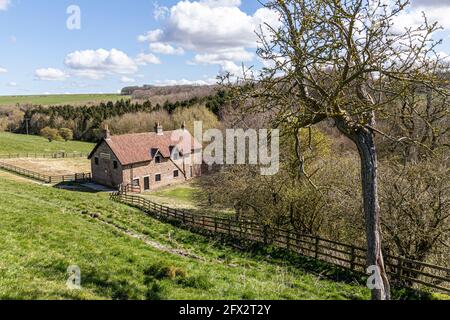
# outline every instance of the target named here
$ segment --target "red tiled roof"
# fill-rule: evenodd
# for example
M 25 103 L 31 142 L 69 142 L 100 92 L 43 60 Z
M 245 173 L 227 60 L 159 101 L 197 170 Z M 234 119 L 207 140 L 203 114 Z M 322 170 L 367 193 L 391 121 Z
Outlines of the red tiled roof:
M 165 131 L 161 136 L 154 132 L 113 136 L 108 139 L 104 139 L 104 140 L 112 150 L 122 165 L 127 165 L 144 162 L 152 160 L 152 150 L 157 149 L 166 158 L 170 158 L 170 148 L 183 143 L 174 139 L 173 132 L 182 133 L 179 129 L 178 131 Z M 184 139 L 191 139 L 191 150 L 197 150 L 202 148 L 201 144 L 197 142 L 186 129 L 184 132 Z M 95 153 L 95 148 L 94 150 L 90 157 Z M 186 153 L 182 150 L 178 151 Z

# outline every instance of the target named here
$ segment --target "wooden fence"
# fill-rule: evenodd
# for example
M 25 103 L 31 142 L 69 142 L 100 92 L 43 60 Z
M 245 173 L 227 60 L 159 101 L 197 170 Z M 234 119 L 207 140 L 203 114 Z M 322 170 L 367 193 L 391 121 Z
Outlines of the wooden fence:
M 156 218 L 182 223 L 186 226 L 195 228 L 215 234 L 220 234 L 241 240 L 261 243 L 286 249 L 298 254 L 326 262 L 351 271 L 366 274 L 366 249 L 361 247 L 342 243 L 308 235 L 300 234 L 285 230 L 260 225 L 251 220 L 239 219 L 228 219 L 211 216 L 194 214 L 186 211 L 173 209 L 150 201 L 142 197 L 119 192 L 111 194 L 111 200 L 133 206 Z M 393 256 L 386 255 L 385 260 L 387 271 L 391 278 L 398 285 L 408 287 L 425 286 L 445 293 L 450 294 L 450 268 L 443 267 Z
M 55 153 L 18 153 L 0 154 L 0 159 L 14 159 L 21 158 L 52 159 L 76 158 L 87 158 L 89 155 L 89 153 L 65 152 L 59 152 Z
M 6 163 L 0 162 L 0 169 L 24 176 L 39 181 L 50 184 L 66 182 L 86 182 L 91 180 L 91 173 L 79 173 L 67 175 L 47 175 L 36 172 L 31 171 L 26 169 L 14 166 Z

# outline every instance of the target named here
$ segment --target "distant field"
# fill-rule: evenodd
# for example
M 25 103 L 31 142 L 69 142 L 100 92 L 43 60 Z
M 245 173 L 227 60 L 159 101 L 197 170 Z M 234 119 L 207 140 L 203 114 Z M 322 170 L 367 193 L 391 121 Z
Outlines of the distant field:
M 127 96 L 122 96 L 118 94 L 75 94 L 71 95 L 67 94 L 68 95 L 47 95 L 25 96 L 0 96 L 0 105 L 16 105 L 17 103 L 22 104 L 49 105 L 75 104 L 88 103 L 92 102 L 93 103 L 112 101 L 116 101 L 122 99 L 127 99 Z
M 24 169 L 46 175 L 69 175 L 77 173 L 87 173 L 91 171 L 90 161 L 86 158 L 53 159 L 41 159 L 28 158 L 24 159 L 2 159 L 1 161 L 8 164 Z
M 30 135 L 23 135 L 0 132 L 0 154 L 19 153 L 42 153 L 65 152 L 78 152 L 87 153 L 93 150 L 94 144 L 90 143 L 75 141 L 71 141 L 67 142 L 59 141 L 48 142 L 48 140 L 42 137 Z
M 224 208 L 216 205 L 210 205 L 208 202 L 208 198 L 206 192 L 196 185 L 200 178 L 199 178 L 187 184 L 170 186 L 157 191 L 145 192 L 142 196 L 154 202 L 178 209 L 186 210 L 200 214 L 220 216 L 227 217 L 234 214 L 234 211 L 228 208 Z

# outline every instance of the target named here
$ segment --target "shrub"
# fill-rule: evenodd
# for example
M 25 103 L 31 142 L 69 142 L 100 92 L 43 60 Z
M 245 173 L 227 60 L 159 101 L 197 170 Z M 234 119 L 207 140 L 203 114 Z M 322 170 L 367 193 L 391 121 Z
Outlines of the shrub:
M 66 141 L 74 140 L 73 139 L 73 131 L 71 129 L 67 128 L 61 128 L 59 131 L 59 135 Z
M 46 138 L 51 142 L 55 140 L 60 140 L 62 139 L 57 129 L 53 129 L 49 127 L 44 127 L 40 132 L 40 134 L 41 136 Z

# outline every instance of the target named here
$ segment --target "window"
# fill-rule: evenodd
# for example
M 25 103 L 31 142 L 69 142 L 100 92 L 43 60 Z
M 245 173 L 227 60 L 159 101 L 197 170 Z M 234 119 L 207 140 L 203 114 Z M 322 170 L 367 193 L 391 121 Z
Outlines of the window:
M 134 179 L 132 184 L 133 184 L 134 187 L 139 187 L 140 185 L 140 179 Z
M 148 177 L 144 177 L 144 190 L 150 190 L 150 178 Z
M 155 177 L 155 181 L 157 182 L 161 182 L 161 174 L 156 174 Z
M 174 170 L 173 174 L 174 178 L 180 177 L 179 176 L 179 170 Z
M 99 165 L 99 158 L 97 157 L 94 158 L 95 164 L 95 165 Z
M 155 163 L 160 164 L 161 162 L 161 158 L 162 157 L 158 156 L 156 157 L 155 158 Z
M 118 162 L 116 161 L 113 162 L 114 169 L 118 169 Z

